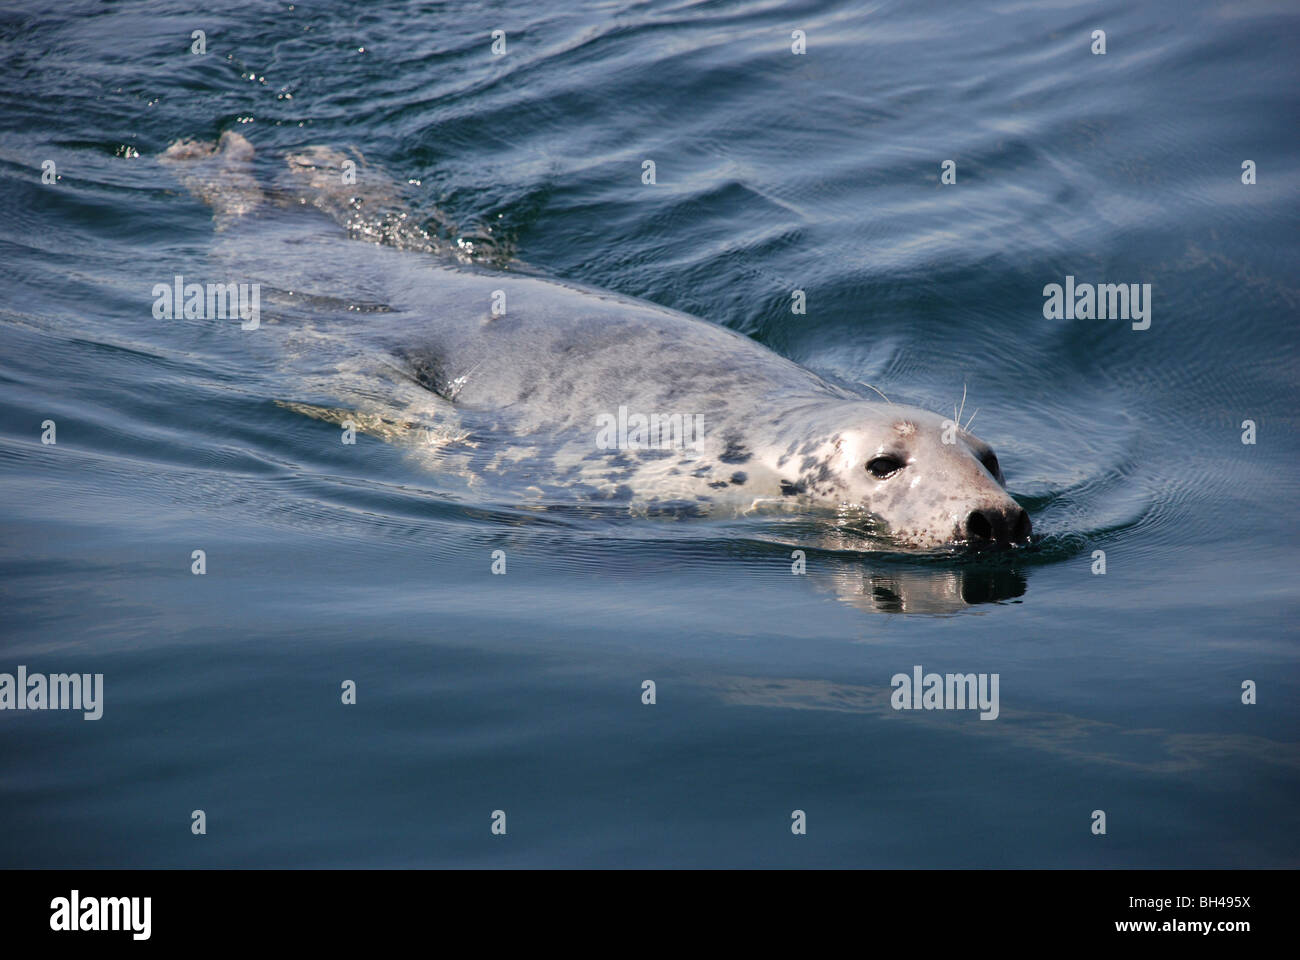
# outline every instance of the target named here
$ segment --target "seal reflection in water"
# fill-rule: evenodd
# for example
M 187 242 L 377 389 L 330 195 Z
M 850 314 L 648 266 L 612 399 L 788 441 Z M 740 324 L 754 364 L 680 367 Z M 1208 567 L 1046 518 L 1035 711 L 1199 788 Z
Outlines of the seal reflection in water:
M 912 569 L 899 565 L 874 565 L 870 562 L 841 560 L 808 568 L 808 576 L 816 588 L 833 593 L 841 602 L 864 612 L 891 614 L 953 614 L 977 604 L 1012 600 L 1024 595 L 1027 581 L 1019 571 L 1006 567 L 944 566 L 937 569 Z
M 161 158 L 193 194 L 213 206 L 221 232 L 243 230 L 241 245 L 254 248 L 257 271 L 276 270 L 277 242 L 286 258 L 310 243 L 314 275 L 278 279 L 281 289 L 312 290 L 349 282 L 382 292 L 385 307 L 345 333 L 458 419 L 439 455 L 474 479 L 492 478 L 521 499 L 545 503 L 560 495 L 618 506 L 634 514 L 734 516 L 772 512 L 821 518 L 842 536 L 861 533 L 860 545 L 922 550 L 1029 543 L 1031 519 L 1007 492 L 998 459 L 989 446 L 953 419 L 867 396 L 853 387 L 833 383 L 733 331 L 655 304 L 513 270 L 487 269 L 461 258 L 393 249 L 411 245 L 404 214 L 373 218 L 401 192 L 392 182 L 335 150 L 315 146 L 289 155 L 274 190 L 261 191 L 254 173 L 252 145 L 239 134 L 225 133 L 218 144 L 177 143 Z M 422 425 L 407 409 L 384 412 L 374 389 L 348 392 L 340 378 L 331 407 L 296 403 L 296 410 L 340 423 L 344 416 L 390 441 Z M 321 236 L 320 217 L 306 207 L 322 211 L 363 237 L 389 240 L 390 246 L 351 244 L 348 255 Z M 685 443 L 672 426 L 676 422 L 702 426 Z

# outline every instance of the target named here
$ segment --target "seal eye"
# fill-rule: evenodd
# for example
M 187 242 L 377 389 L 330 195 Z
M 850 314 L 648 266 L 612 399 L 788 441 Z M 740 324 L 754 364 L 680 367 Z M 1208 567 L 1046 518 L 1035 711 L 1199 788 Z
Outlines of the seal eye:
M 995 454 L 990 452 L 981 457 L 981 462 L 991 475 L 997 477 L 999 473 L 999 463 Z
M 867 463 L 866 470 L 878 479 L 887 479 L 904 466 L 897 458 L 890 456 L 879 456 Z

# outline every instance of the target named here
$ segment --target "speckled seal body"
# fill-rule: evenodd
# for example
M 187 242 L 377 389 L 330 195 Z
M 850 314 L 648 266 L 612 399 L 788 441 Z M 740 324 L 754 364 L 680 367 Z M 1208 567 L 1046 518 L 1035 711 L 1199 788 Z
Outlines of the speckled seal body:
M 623 499 L 648 512 L 740 513 L 772 510 L 831 514 L 846 523 L 859 524 L 905 547 L 933 547 L 972 540 L 1023 541 L 1029 536 L 1028 518 L 1006 491 L 998 462 L 987 444 L 933 412 L 865 397 L 824 379 L 748 338 L 694 317 L 640 301 L 541 278 L 492 274 L 468 268 L 449 268 L 420 280 L 429 288 L 413 298 L 437 306 L 389 342 L 393 352 L 427 388 L 465 410 L 495 415 L 503 431 L 539 441 L 542 475 L 583 487 L 594 500 Z M 651 424 L 678 417 L 700 427 L 689 443 L 664 442 L 663 431 L 626 429 L 613 447 L 614 429 L 600 429 L 638 416 Z M 880 478 L 868 466 L 882 460 L 898 468 Z M 505 315 L 491 314 L 492 294 L 506 304 Z
M 1029 518 L 1006 492 L 997 459 L 987 445 L 952 421 L 922 409 L 893 404 L 830 381 L 738 333 L 660 305 L 515 270 L 488 269 L 429 247 L 423 252 L 397 249 L 410 234 L 387 236 L 388 244 L 360 244 L 324 231 L 308 206 L 344 223 L 350 234 L 373 237 L 374 211 L 396 194 L 391 182 L 366 169 L 349 183 L 345 154 L 317 146 L 290 156 L 274 202 L 261 202 L 251 170 L 252 145 L 237 135 L 226 135 L 217 147 L 189 144 L 170 150 L 166 158 L 193 193 L 213 205 L 224 228 L 237 219 L 256 220 L 255 229 L 227 235 L 232 256 L 245 258 L 241 274 L 262 271 L 271 287 L 372 300 L 377 312 L 298 351 L 321 369 L 328 341 L 348 359 L 325 392 L 354 412 L 303 412 L 340 422 L 350 415 L 370 432 L 391 440 L 428 418 L 457 420 L 435 459 L 516 498 L 547 504 L 564 498 L 624 506 L 632 513 L 719 516 L 771 511 L 815 515 L 904 547 L 929 548 L 968 543 L 1017 543 L 1029 540 Z M 390 389 L 408 394 L 400 409 L 365 409 Z M 402 214 L 382 221 L 408 231 Z M 384 374 L 366 381 L 365 363 Z

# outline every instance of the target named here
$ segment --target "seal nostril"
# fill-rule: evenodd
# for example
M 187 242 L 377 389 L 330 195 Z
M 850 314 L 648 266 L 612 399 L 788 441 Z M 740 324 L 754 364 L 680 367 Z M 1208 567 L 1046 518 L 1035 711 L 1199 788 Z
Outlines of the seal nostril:
M 984 541 L 993 540 L 993 527 L 987 516 L 981 511 L 971 511 L 967 519 L 966 528 L 968 539 Z
M 1032 531 L 1032 525 L 1027 513 L 1021 508 L 1014 522 L 1012 537 L 1014 542 L 1028 542 Z

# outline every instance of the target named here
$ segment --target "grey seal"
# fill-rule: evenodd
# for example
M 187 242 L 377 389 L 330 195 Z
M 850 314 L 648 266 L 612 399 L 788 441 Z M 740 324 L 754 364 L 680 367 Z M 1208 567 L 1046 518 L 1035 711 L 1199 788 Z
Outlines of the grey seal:
M 255 270 L 271 270 L 277 243 L 297 274 L 273 280 L 281 287 L 342 291 L 354 283 L 382 298 L 383 308 L 340 337 L 361 344 L 391 383 L 425 392 L 433 405 L 429 416 L 373 408 L 379 389 L 331 391 L 341 406 L 295 403 L 296 410 L 395 440 L 439 419 L 439 459 L 524 501 L 551 502 L 560 497 L 610 505 L 636 514 L 732 516 L 771 512 L 811 517 L 835 530 L 859 532 L 868 544 L 915 550 L 1027 544 L 1031 535 L 1031 519 L 1009 493 L 995 451 L 953 418 L 880 399 L 806 369 L 741 334 L 666 307 L 526 272 L 489 268 L 436 246 L 413 244 L 401 215 L 375 213 L 399 191 L 368 166 L 353 184 L 345 175 L 346 154 L 317 146 L 293 153 L 266 198 L 259 196 L 249 141 L 229 132 L 217 144 L 178 143 L 161 158 L 192 192 L 213 206 L 222 231 L 239 221 L 259 220 Z M 321 226 L 285 227 L 270 224 L 294 206 L 312 206 L 372 240 L 380 223 L 388 245 L 339 244 L 317 236 Z

